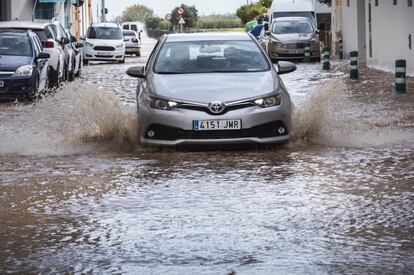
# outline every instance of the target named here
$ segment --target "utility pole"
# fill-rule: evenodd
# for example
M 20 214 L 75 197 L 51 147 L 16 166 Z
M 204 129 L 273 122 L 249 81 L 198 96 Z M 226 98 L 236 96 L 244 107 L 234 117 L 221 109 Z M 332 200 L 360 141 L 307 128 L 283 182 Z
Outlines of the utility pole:
M 105 0 L 101 0 L 101 17 L 102 15 L 101 20 L 102 22 L 106 22 L 106 18 L 105 14 L 106 15 Z

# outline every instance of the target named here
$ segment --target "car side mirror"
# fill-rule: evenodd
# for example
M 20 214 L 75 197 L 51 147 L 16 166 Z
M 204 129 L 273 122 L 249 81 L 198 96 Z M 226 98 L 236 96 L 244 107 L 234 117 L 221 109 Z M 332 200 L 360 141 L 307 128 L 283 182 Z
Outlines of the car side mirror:
M 126 74 L 132 77 L 139 78 L 145 78 L 145 67 L 143 66 L 135 66 L 128 68 Z
M 320 32 L 320 30 L 318 28 L 316 31 L 316 34 L 319 34 Z
M 37 59 L 39 60 L 40 59 L 48 59 L 50 58 L 50 54 L 49 53 L 41 52 L 37 55 Z
M 85 46 L 81 43 L 76 43 L 75 46 L 75 48 L 82 48 Z
M 295 71 L 297 68 L 295 64 L 291 62 L 285 61 L 279 61 L 277 65 L 278 67 L 278 73 L 279 75 L 289 73 Z
M 71 36 L 71 42 L 73 43 L 77 43 L 77 38 L 75 36 Z
M 80 35 L 80 40 L 85 40 L 85 36 L 83 34 L 81 37 Z
M 61 39 L 60 43 L 62 44 L 66 44 L 64 45 L 69 44 L 69 42 L 70 42 L 68 38 L 64 37 L 62 38 Z
M 266 31 L 265 34 L 265 35 L 270 36 L 271 34 L 271 32 L 270 31 Z

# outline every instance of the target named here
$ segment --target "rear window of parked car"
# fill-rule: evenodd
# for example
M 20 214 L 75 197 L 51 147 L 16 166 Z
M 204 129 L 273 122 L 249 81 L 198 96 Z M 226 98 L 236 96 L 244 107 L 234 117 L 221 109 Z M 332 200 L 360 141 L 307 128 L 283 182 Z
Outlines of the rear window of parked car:
M 126 36 L 136 36 L 136 33 L 133 31 L 123 31 L 123 35 Z
M 0 55 L 21 56 L 32 56 L 32 49 L 30 41 L 28 37 L 12 35 L 13 34 L 0 33 Z

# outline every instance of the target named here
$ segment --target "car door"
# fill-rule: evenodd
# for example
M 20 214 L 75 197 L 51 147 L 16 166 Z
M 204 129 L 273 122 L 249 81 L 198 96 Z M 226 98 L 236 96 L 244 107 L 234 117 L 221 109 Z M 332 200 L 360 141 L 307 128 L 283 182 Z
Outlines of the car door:
M 35 61 L 38 74 L 39 78 L 39 91 L 41 91 L 45 89 L 47 84 L 48 70 L 48 66 L 47 59 L 38 59 L 37 57 L 42 51 L 43 50 L 39 38 L 35 34 L 32 38 L 34 46 L 35 52 Z

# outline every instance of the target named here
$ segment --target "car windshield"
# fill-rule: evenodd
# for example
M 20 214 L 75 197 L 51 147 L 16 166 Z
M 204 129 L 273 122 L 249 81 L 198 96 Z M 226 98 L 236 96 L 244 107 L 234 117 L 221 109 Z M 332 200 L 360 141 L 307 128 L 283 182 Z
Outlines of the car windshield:
M 115 27 L 90 27 L 87 34 L 87 38 L 94 39 L 102 39 L 117 40 L 122 39 L 122 33 L 120 29 Z
M 162 47 L 156 59 L 153 72 L 161 74 L 186 74 L 190 73 L 235 72 L 253 72 L 268 71 L 270 66 L 260 48 L 252 41 L 196 41 L 174 42 L 166 42 Z
M 314 25 L 316 25 L 315 17 L 314 13 L 309 11 L 308 12 L 302 11 L 304 12 L 296 11 L 294 12 L 274 12 L 273 14 L 273 18 L 292 17 L 305 17 L 309 18 Z
M 1 33 L 0 34 L 0 55 L 21 56 L 32 56 L 32 50 L 30 42 L 28 37 L 24 36 L 18 36 L 9 34 Z
M 272 28 L 272 32 L 275 34 L 292 34 L 297 33 L 304 34 L 308 34 L 313 32 L 313 28 L 310 22 L 306 21 L 291 20 L 288 20 L 284 21 L 274 21 Z

